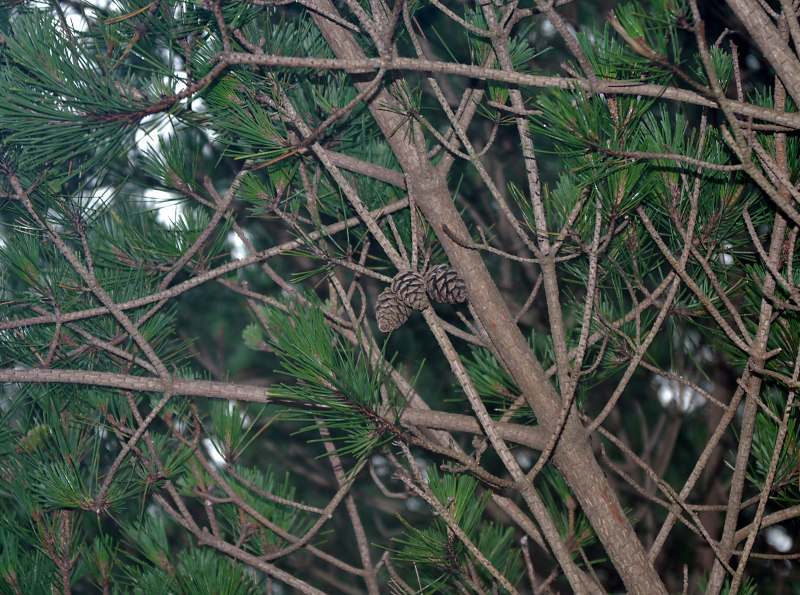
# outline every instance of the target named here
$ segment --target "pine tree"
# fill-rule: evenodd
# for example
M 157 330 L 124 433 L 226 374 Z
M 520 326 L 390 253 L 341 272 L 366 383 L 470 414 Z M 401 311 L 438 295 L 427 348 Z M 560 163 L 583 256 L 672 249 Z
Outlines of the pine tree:
M 795 541 L 784 547 L 775 536 L 798 536 L 800 437 L 795 391 L 800 385 L 799 173 L 800 25 L 792 2 L 665 0 L 595 4 L 564 1 L 446 3 L 314 0 L 51 2 L 5 0 L 0 12 L 0 593 L 428 593 L 789 593 L 799 581 Z

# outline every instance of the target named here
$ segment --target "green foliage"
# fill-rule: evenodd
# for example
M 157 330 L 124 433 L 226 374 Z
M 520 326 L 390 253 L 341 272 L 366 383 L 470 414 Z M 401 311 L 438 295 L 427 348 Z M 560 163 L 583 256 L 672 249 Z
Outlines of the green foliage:
M 344 343 L 325 322 L 321 309 L 313 307 L 314 297 L 305 295 L 305 303 L 295 300 L 288 303 L 285 309 L 275 307 L 264 310 L 269 336 L 268 343 L 281 360 L 281 372 L 297 380 L 297 384 L 282 384 L 269 391 L 272 396 L 291 399 L 312 405 L 311 414 L 298 410 L 288 416 L 307 424 L 304 431 L 319 431 L 320 427 L 335 431 L 332 439 L 344 442 L 337 452 L 360 458 L 367 456 L 375 449 L 393 439 L 399 431 L 395 424 L 402 402 L 401 395 L 388 395 L 389 402 L 385 405 L 382 399 L 384 368 L 373 369 L 368 359 L 368 345 L 363 345 L 358 350 Z M 253 331 L 251 326 L 249 342 L 253 343 Z
M 537 488 L 543 501 L 573 556 L 577 558 L 577 548 L 585 548 L 595 542 L 597 538 L 588 520 L 583 513 L 578 512 L 575 497 L 563 478 L 552 465 L 547 465 L 541 472 L 541 481 L 543 487 Z
M 213 434 L 212 441 L 215 449 L 229 465 L 233 465 L 239 457 L 250 445 L 260 432 L 268 428 L 269 422 L 263 425 L 257 425 L 265 411 L 265 407 L 259 407 L 257 413 L 250 414 L 247 407 L 240 409 L 231 402 L 220 401 L 210 404 L 209 411 Z
M 752 578 L 748 577 L 743 582 L 740 588 L 737 592 L 743 595 L 757 595 L 759 592 L 758 584 L 755 583 Z M 723 595 L 730 595 L 731 591 L 730 590 L 730 579 L 726 579 L 720 593 Z M 707 577 L 703 577 L 699 585 L 702 591 L 706 592 L 708 581 Z
M 19 592 L 30 593 L 34 595 L 44 595 L 52 592 L 49 583 L 53 570 L 52 561 L 48 560 L 42 552 L 31 552 L 26 550 L 18 538 L 12 533 L 0 528 L 0 577 L 4 578 L 0 586 L 0 591 L 4 595 Z
M 207 549 L 192 549 L 180 553 L 176 558 L 162 561 L 164 568 L 153 568 L 148 572 L 131 578 L 131 592 L 144 594 L 191 593 L 218 593 L 226 595 L 249 595 L 263 592 L 264 586 L 248 572 L 244 566 L 230 563 L 226 557 Z
M 461 358 L 480 396 L 485 403 L 492 405 L 496 408 L 494 413 L 499 417 L 504 414 L 508 414 L 506 410 L 514 403 L 519 394 L 519 390 L 511 378 L 488 349 L 470 346 L 470 356 Z M 518 410 L 513 412 L 514 417 L 520 417 L 530 421 L 530 413 Z
M 18 159 L 29 167 L 51 164 L 62 165 L 72 160 L 76 161 L 75 175 L 96 166 L 106 165 L 115 158 L 120 147 L 131 147 L 133 128 L 119 125 L 139 118 L 136 102 L 119 93 L 93 52 L 85 51 L 83 46 L 70 43 L 69 39 L 59 34 L 51 15 L 41 10 L 19 14 L 15 22 L 16 35 L 4 43 L 5 65 L 0 75 L 0 134 L 6 142 L 24 148 L 24 158 L 21 154 Z M 87 141 L 77 146 L 73 140 L 81 136 Z M 43 47 L 51 48 L 47 53 L 38 50 Z M 108 112 L 117 112 L 109 118 Z
M 450 517 L 486 557 L 493 566 L 514 584 L 521 576 L 521 556 L 514 543 L 514 533 L 509 528 L 499 526 L 494 523 L 481 521 L 490 493 L 476 495 L 477 481 L 464 475 L 455 475 L 446 470 L 441 476 L 435 468 L 430 467 L 425 470 L 429 488 Z M 404 520 L 406 533 L 392 541 L 401 548 L 396 551 L 398 559 L 421 568 L 425 579 L 425 592 L 440 593 L 451 593 L 455 583 L 464 586 L 465 577 L 470 575 L 468 567 L 481 565 L 473 555 L 441 518 L 436 518 L 430 527 L 419 528 Z M 481 578 L 490 580 L 491 576 L 485 568 L 481 567 Z
M 786 503 L 796 502 L 799 497 L 796 476 L 800 451 L 800 431 L 797 418 L 789 418 L 783 444 L 772 481 L 772 489 L 777 492 L 776 501 Z M 759 411 L 756 417 L 755 435 L 751 461 L 748 471 L 748 480 L 758 492 L 763 492 L 778 438 L 778 425 L 773 417 L 764 411 Z M 765 395 L 765 407 L 779 420 L 783 419 L 786 405 L 786 394 L 775 388 L 771 388 Z
M 712 67 L 721 88 L 726 88 L 730 82 L 733 71 L 733 61 L 732 57 L 728 52 L 716 47 L 711 47 L 709 51 Z M 696 56 L 696 63 L 692 69 L 692 73 L 705 84 L 708 84 L 708 77 L 705 69 L 698 56 Z

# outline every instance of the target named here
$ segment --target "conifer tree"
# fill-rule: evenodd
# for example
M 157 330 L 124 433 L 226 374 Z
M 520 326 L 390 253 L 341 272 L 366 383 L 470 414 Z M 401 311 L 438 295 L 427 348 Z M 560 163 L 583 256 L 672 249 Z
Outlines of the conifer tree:
M 795 593 L 797 583 L 800 439 L 796 391 L 800 385 L 800 190 L 800 28 L 798 3 L 787 0 L 662 0 L 591 3 L 562 0 L 456 2 L 404 0 L 115 0 L 4 0 L 0 6 L 0 593 L 635 593 Z

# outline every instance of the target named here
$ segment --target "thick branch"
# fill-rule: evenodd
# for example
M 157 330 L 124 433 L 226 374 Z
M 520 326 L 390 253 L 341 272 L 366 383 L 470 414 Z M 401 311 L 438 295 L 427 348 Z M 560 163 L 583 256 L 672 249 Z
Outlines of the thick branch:
M 592 88 L 584 79 L 558 77 L 511 72 L 465 64 L 397 57 L 390 60 L 378 58 L 332 59 L 235 53 L 222 54 L 221 58 L 228 64 L 238 64 L 272 66 L 296 68 L 315 68 L 321 70 L 344 70 L 354 74 L 374 71 L 383 66 L 388 71 L 408 71 L 449 74 L 481 80 L 494 81 L 530 87 L 570 89 L 578 88 L 608 95 L 635 95 L 660 98 L 710 108 L 718 108 L 717 103 L 693 91 L 679 88 L 631 81 L 618 81 L 600 80 Z M 785 113 L 743 102 L 730 101 L 731 110 L 740 117 L 758 119 L 800 130 L 800 113 Z

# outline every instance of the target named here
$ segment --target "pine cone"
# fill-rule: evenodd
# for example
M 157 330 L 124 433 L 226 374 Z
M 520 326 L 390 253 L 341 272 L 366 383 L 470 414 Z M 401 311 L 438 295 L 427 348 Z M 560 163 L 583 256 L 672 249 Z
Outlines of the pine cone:
M 387 333 L 398 328 L 404 324 L 409 317 L 412 309 L 402 301 L 398 297 L 390 288 L 386 288 L 379 295 L 377 299 L 375 308 L 378 327 L 381 332 Z
M 425 283 L 428 293 L 432 299 L 440 302 L 454 304 L 466 301 L 467 297 L 467 288 L 464 280 L 458 276 L 457 272 L 451 267 L 447 265 L 438 265 L 428 270 L 425 276 Z
M 428 295 L 426 295 L 425 282 L 422 276 L 418 273 L 411 271 L 405 271 L 397 274 L 392 281 L 391 288 L 398 298 L 408 306 L 417 310 L 422 310 L 429 305 Z

